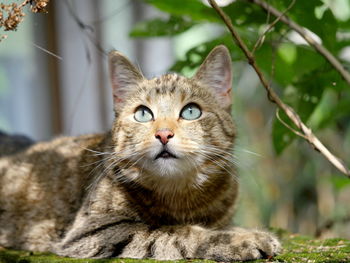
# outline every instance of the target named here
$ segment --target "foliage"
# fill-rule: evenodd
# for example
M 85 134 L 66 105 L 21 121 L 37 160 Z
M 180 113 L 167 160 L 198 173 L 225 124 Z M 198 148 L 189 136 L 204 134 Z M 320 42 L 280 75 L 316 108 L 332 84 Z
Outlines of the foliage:
M 337 71 L 320 55 L 306 44 L 297 42 L 292 39 L 292 32 L 287 26 L 280 22 L 274 26 L 272 31 L 268 33 L 262 45 L 256 50 L 255 54 L 258 64 L 270 78 L 274 88 L 282 95 L 283 100 L 293 107 L 299 114 L 304 122 L 308 122 L 315 111 L 324 113 L 317 123 L 311 122 L 316 130 L 337 124 L 340 122 L 349 126 L 349 119 L 344 120 L 344 116 L 350 116 L 350 88 L 341 78 Z M 135 37 L 173 36 L 189 30 L 193 27 L 206 23 L 214 23 L 224 25 L 213 10 L 198 0 L 185 0 L 179 5 L 177 1 L 167 0 L 146 0 L 146 2 L 169 14 L 169 19 L 165 20 L 160 18 L 142 22 L 135 27 L 130 36 Z M 344 20 L 344 16 L 337 18 L 334 11 L 323 1 L 297 1 L 288 13 L 293 20 L 316 34 L 320 38 L 323 45 L 334 54 L 338 55 L 350 42 L 349 36 L 343 33 L 350 31 L 350 19 Z M 252 49 L 257 40 L 267 26 L 274 18 L 267 16 L 262 9 L 248 1 L 238 0 L 223 8 Z M 230 36 L 226 32 L 221 35 L 199 46 L 188 50 L 184 59 L 179 59 L 170 69 L 181 72 L 185 69 L 193 69 L 198 66 L 201 61 L 195 58 L 205 56 L 214 46 L 220 43 L 226 44 L 230 49 L 234 61 L 245 60 L 240 50 L 233 44 Z M 279 121 L 275 119 L 272 130 L 273 143 L 276 153 L 280 154 L 294 139 L 295 135 Z M 337 103 L 326 109 L 321 107 L 324 91 L 333 90 L 339 98 Z M 288 7 L 290 0 L 273 0 L 268 3 L 282 11 Z M 342 60 L 345 66 L 349 65 L 347 61 Z M 281 119 L 285 120 L 281 113 Z
M 139 37 L 164 36 L 170 36 L 178 34 L 183 32 L 187 30 L 196 24 L 194 21 L 181 17 L 175 16 L 171 16 L 167 19 L 157 18 L 140 23 L 135 25 L 133 29 L 130 33 L 130 36 L 135 37 L 135 36 Z

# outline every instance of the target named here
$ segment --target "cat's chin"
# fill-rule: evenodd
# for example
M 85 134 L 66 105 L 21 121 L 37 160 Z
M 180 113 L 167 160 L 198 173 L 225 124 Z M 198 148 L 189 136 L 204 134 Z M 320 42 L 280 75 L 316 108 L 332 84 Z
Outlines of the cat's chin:
M 154 176 L 165 177 L 182 177 L 187 176 L 195 170 L 194 164 L 187 161 L 184 159 L 170 156 L 166 156 L 164 157 L 160 157 L 155 159 L 151 161 L 146 162 L 143 166 L 144 170 L 146 170 L 146 171 Z

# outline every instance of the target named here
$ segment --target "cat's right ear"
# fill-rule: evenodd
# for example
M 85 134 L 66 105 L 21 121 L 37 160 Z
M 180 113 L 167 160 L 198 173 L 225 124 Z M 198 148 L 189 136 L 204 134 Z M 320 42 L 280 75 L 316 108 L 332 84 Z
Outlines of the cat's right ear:
M 141 72 L 124 56 L 120 52 L 116 51 L 111 51 L 108 56 L 109 60 L 109 68 L 110 76 L 113 92 L 114 108 L 117 109 L 122 105 L 125 100 L 126 96 L 128 92 L 136 87 L 138 83 L 144 79 L 144 78 Z
M 207 86 L 216 94 L 219 101 L 221 105 L 227 112 L 231 112 L 231 108 L 232 100 L 231 96 L 232 80 L 231 58 L 228 49 L 223 45 L 219 45 L 212 50 L 201 65 L 197 72 L 193 78 Z

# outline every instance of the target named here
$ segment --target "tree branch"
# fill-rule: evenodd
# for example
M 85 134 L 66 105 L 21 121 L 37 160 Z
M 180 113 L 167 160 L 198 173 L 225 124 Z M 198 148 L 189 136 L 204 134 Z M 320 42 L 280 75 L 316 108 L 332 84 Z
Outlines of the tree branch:
M 257 48 L 259 48 L 262 44 L 267 33 L 276 25 L 279 20 L 280 22 L 281 17 L 285 15 L 294 5 L 296 1 L 297 0 L 292 0 L 289 6 L 270 24 L 269 24 L 268 28 L 264 31 L 264 33 L 260 35 L 260 36 L 256 42 L 253 48 L 252 53 L 254 54 Z M 269 15 L 269 12 L 268 13 Z
M 217 4 L 214 0 L 208 0 L 211 6 L 214 8 L 228 28 L 234 40 L 243 52 L 247 58 L 249 64 L 253 67 L 257 74 L 262 84 L 266 90 L 269 100 L 277 105 L 280 109 L 284 111 L 289 118 L 296 126 L 305 137 L 303 137 L 314 149 L 318 151 L 336 167 L 340 171 L 348 177 L 350 178 L 350 171 L 345 165 L 342 160 L 338 158 L 329 151 L 316 136 L 312 133 L 311 129 L 304 124 L 297 113 L 289 106 L 284 103 L 278 96 L 270 86 L 268 82 L 260 69 L 257 64 L 254 56 L 249 50 L 239 35 L 236 31 L 233 25 L 231 20 Z M 282 15 L 281 19 L 284 17 Z
M 297 32 L 300 36 L 304 38 L 307 43 L 311 46 L 325 58 L 341 75 L 346 82 L 350 85 L 350 74 L 338 60 L 335 56 L 334 56 L 324 47 L 315 41 L 307 32 L 304 28 L 289 18 L 283 13 L 273 7 L 267 3 L 261 0 L 246 0 L 253 3 L 262 7 L 262 8 L 276 17 L 281 21 Z

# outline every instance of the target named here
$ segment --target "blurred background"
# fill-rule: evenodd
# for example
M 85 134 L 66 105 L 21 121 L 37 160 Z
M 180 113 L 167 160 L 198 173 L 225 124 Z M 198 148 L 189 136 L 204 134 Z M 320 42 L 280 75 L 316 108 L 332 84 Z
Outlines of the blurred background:
M 320 237 L 341 237 L 350 238 L 350 180 L 341 174 L 317 152 L 287 129 L 276 117 L 276 107 L 269 101 L 255 73 L 249 66 L 241 51 L 236 47 L 216 13 L 202 1 L 196 0 L 177 1 L 169 0 L 98 0 L 50 0 L 46 14 L 34 14 L 27 10 L 23 21 L 15 32 L 0 32 L 7 35 L 7 39 L 0 41 L 0 130 L 10 133 L 25 134 L 36 140 L 47 140 L 58 135 L 75 135 L 108 131 L 111 126 L 113 115 L 111 93 L 108 76 L 106 54 L 113 49 L 121 51 L 140 67 L 147 78 L 158 76 L 170 71 L 176 71 L 190 77 L 207 54 L 216 44 L 224 44 L 229 47 L 233 60 L 234 81 L 233 92 L 233 117 L 237 123 L 238 137 L 234 154 L 239 168 L 241 187 L 235 223 L 247 227 L 273 227 Z M 230 17 L 251 50 L 255 48 L 255 55 L 259 65 L 266 74 L 274 88 L 286 103 L 294 107 L 303 119 L 332 152 L 341 157 L 350 165 L 350 87 L 323 57 L 317 53 L 291 29 L 279 21 L 257 46 L 258 40 L 275 18 L 270 14 L 251 2 L 245 0 L 229 1 L 217 0 Z M 350 59 L 350 3 L 346 0 L 301 1 L 269 0 L 269 4 L 284 12 L 292 2 L 288 15 L 298 23 L 308 29 L 314 38 L 336 56 L 348 70 Z M 281 112 L 279 117 L 288 122 Z M 8 0 L 1 3 L 21 2 Z

